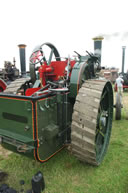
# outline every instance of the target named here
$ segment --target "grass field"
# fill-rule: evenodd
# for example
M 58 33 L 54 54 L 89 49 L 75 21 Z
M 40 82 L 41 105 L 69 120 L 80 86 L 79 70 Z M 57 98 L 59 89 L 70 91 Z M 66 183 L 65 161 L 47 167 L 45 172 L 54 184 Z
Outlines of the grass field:
M 0 155 L 0 168 L 5 171 L 9 174 L 8 178 L 5 182 L 16 188 L 18 190 L 20 189 L 19 182 L 20 179 L 24 179 L 26 183 L 25 185 L 25 189 L 30 189 L 30 181 L 32 177 L 36 172 L 40 170 L 44 175 L 46 186 L 44 193 L 128 193 L 128 121 L 126 118 L 128 106 L 128 94 L 124 93 L 124 106 L 125 104 L 122 114 L 122 121 L 117 121 L 113 120 L 113 126 L 111 138 L 109 148 L 104 160 L 100 167 L 94 167 L 87 164 L 83 164 L 79 161 L 65 149 L 63 150 L 47 162 L 43 164 L 41 164 L 35 161 L 30 159 L 13 153 L 8 156 L 4 150 L 4 154 Z

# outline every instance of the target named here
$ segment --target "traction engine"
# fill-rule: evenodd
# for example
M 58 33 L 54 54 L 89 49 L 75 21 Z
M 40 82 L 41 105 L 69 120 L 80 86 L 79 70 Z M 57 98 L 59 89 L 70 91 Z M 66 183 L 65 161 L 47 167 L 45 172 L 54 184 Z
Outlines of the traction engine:
M 107 149 L 110 137 L 112 124 L 113 110 L 113 93 L 111 83 L 108 81 L 99 79 L 97 73 L 100 69 L 99 57 L 95 54 L 87 52 L 87 55 L 83 56 L 76 52 L 76 56 L 73 60 L 69 57 L 62 59 L 58 51 L 54 45 L 50 43 L 45 43 L 35 48 L 30 57 L 30 77 L 24 76 L 12 82 L 4 91 L 0 93 L 0 142 L 6 148 L 24 155 L 32 156 L 40 162 L 44 162 L 54 155 L 66 146 L 69 145 L 72 152 L 78 159 L 84 162 L 87 162 L 93 165 L 99 165 L 103 159 Z M 44 46 L 49 47 L 51 51 L 48 59 L 47 60 L 43 48 Z
M 0 69 L 0 92 L 4 92 L 2 91 L 5 90 L 7 86 L 7 84 L 8 84 L 12 83 L 10 82 L 13 81 L 19 77 L 19 70 L 16 68 L 15 63 L 15 61 L 16 63 L 15 58 L 13 58 L 13 63 L 14 61 L 13 65 L 10 61 L 5 61 L 4 66 L 4 68 L 2 69 Z

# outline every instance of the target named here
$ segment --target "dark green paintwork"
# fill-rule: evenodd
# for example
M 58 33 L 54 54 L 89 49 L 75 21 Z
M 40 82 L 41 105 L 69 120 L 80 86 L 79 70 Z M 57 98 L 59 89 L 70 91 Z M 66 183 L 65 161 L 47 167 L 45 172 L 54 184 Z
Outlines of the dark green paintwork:
M 111 133 L 112 124 L 113 112 L 113 93 L 112 86 L 110 82 L 107 82 L 104 88 L 101 96 L 99 108 L 98 113 L 97 123 L 96 134 L 95 142 L 96 146 L 96 159 L 98 164 L 100 164 L 104 157 L 105 153 L 106 153 L 109 142 L 110 137 Z M 105 124 L 103 125 L 101 120 L 104 119 L 105 117 Z
M 3 141 L 2 145 L 11 150 L 16 151 L 19 146 L 26 144 L 27 146 L 27 151 L 23 154 L 30 156 L 33 154 L 33 151 L 35 147 L 37 154 L 37 158 L 42 161 L 47 159 L 53 154 L 60 149 L 61 149 L 66 142 L 67 136 L 67 129 L 70 130 L 71 119 L 72 115 L 72 108 L 73 108 L 72 104 L 69 100 L 68 94 L 60 94 L 60 93 L 55 96 L 49 98 L 32 101 L 28 100 L 17 99 L 5 98 L 0 98 L 0 136 L 2 137 Z M 34 141 L 39 140 L 39 149 L 34 142 Z M 8 117 L 3 117 L 3 113 L 8 115 Z M 34 129 L 36 129 L 37 136 L 35 136 Z M 35 112 L 33 108 L 33 102 L 35 105 Z
M 64 144 L 66 141 L 66 132 L 63 133 L 64 130 L 70 126 L 71 122 L 72 109 L 71 104 L 66 100 L 68 100 L 68 96 L 66 95 L 60 95 L 52 97 L 44 100 L 37 101 L 37 122 L 39 142 L 40 146 L 38 150 L 38 155 L 41 160 L 45 160 L 61 148 L 62 148 Z M 62 133 L 64 135 L 59 135 Z
M 79 89 L 86 78 L 85 75 L 86 66 L 87 68 L 88 64 L 84 61 L 85 62 L 77 62 L 74 66 L 73 70 L 72 71 L 70 82 L 70 95 L 68 95 L 72 98 L 76 98 L 78 91 L 78 87 Z
M 18 136 L 22 134 L 25 137 L 31 138 L 33 137 L 32 128 L 32 105 L 30 101 L 17 100 L 13 99 L 0 98 L 0 130 L 2 129 L 6 133 L 10 132 L 9 135 L 11 138 L 11 134 L 13 136 L 15 132 L 16 136 L 15 136 L 18 140 L 20 137 Z M 22 119 L 21 121 L 13 120 L 9 120 L 9 118 L 5 118 L 3 117 L 3 113 L 13 114 L 14 116 L 17 115 L 26 117 L 28 121 L 27 122 L 27 123 L 22 122 Z M 25 129 L 27 125 L 30 129 L 29 128 L 26 132 Z
M 11 149 L 14 147 L 13 150 L 16 151 L 17 151 L 17 149 L 20 145 L 27 144 L 30 150 L 31 148 L 31 151 L 34 147 L 33 134 L 32 112 L 32 105 L 31 101 L 18 100 L 9 98 L 0 98 L 0 136 L 2 136 L 3 142 L 4 143 L 5 141 L 6 145 L 6 148 Z M 16 118 L 17 116 L 22 118 L 24 117 L 28 121 L 24 121 Z M 5 114 L 6 116 L 6 112 L 8 116 L 7 117 L 3 116 Z M 9 146 L 7 148 L 7 144 L 8 142 Z M 10 148 L 10 144 L 12 145 Z

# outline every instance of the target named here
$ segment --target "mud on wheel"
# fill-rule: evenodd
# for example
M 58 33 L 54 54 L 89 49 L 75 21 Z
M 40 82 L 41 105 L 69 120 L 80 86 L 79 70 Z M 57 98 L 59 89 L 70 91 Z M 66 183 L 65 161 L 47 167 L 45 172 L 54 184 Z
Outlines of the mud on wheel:
M 91 80 L 87 80 L 82 86 L 79 91 L 78 95 L 77 95 L 72 118 L 71 133 L 71 141 L 72 153 L 80 160 L 84 162 L 87 162 L 93 165 L 100 165 L 103 159 L 106 152 L 108 146 L 111 133 L 112 124 L 113 110 L 113 93 L 111 84 L 109 81 Z

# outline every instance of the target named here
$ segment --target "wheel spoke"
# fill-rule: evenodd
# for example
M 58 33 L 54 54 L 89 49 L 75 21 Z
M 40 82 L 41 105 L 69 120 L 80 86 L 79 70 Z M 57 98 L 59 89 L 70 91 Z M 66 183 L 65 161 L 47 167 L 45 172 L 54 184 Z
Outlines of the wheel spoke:
M 105 91 L 101 97 L 100 103 L 100 107 L 99 108 L 101 112 L 104 108 L 103 107 L 103 101 L 104 103 L 103 98 L 104 100 L 108 92 L 105 90 Z
M 102 113 L 103 107 L 101 103 L 100 104 L 99 109 L 100 111 L 100 115 Z
M 34 52 L 33 52 L 30 58 L 30 60 L 33 64 L 42 60 L 41 56 L 42 57 L 43 57 L 43 53 L 39 50 Z
M 97 133 L 100 133 L 102 137 L 104 137 L 104 133 L 99 129 L 97 129 Z
M 101 102 L 105 97 L 105 96 L 107 93 L 106 89 L 101 98 Z
M 38 51 L 36 56 L 39 58 L 41 56 L 43 56 L 43 53 L 39 52 L 41 51 Z
M 101 152 L 102 146 L 103 145 L 99 144 L 98 145 L 97 144 L 95 148 L 96 154 L 99 154 Z

